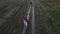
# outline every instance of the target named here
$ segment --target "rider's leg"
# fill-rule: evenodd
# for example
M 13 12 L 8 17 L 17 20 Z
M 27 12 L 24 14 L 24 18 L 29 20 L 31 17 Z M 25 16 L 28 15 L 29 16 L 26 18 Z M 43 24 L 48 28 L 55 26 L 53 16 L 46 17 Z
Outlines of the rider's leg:
M 28 25 L 27 21 L 25 19 L 24 21 L 24 26 L 27 27 Z

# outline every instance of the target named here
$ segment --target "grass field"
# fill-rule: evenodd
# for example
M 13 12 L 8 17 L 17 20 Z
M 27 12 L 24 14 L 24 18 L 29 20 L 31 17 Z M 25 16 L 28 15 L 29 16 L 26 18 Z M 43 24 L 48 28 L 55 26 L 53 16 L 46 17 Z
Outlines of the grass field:
M 60 0 L 35 0 L 35 34 L 60 34 Z M 22 33 L 23 25 L 23 19 L 22 19 L 25 14 L 26 16 L 26 13 L 28 9 L 28 3 L 30 3 L 22 0 L 0 0 L 0 34 L 21 34 Z M 26 34 L 31 34 L 31 23 L 30 21 L 29 27 L 27 29 Z
M 35 6 L 35 10 L 36 14 L 35 12 L 36 16 L 36 34 L 60 34 L 60 0 L 37 0 L 34 2 L 36 2 Z
M 0 2 L 1 3 L 0 6 L 0 34 L 21 34 L 23 27 L 23 17 L 26 13 L 27 7 L 27 5 L 28 7 L 27 2 L 20 0 L 4 0 L 6 1 L 2 0 Z

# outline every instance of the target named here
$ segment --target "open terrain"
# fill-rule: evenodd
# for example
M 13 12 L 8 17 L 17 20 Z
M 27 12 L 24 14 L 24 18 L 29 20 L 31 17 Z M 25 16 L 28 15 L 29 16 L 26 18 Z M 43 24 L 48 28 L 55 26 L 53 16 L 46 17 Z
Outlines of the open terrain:
M 23 26 L 23 19 L 22 19 L 25 14 L 26 16 L 26 12 L 28 11 L 29 4 L 29 1 L 25 0 L 0 0 L 0 34 L 22 34 Z M 34 4 L 35 8 L 35 34 L 60 34 L 60 0 L 35 0 L 35 6 Z M 31 34 L 31 16 L 30 18 L 29 27 L 27 29 L 26 34 Z
M 35 6 L 35 10 L 36 14 L 35 12 L 36 16 L 36 34 L 60 34 L 60 0 L 37 0 L 34 2 L 36 2 Z

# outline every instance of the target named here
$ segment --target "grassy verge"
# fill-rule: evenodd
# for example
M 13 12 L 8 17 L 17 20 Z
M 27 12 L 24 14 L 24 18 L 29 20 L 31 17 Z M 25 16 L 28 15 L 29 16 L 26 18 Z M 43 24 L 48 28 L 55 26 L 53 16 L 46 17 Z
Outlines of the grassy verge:
M 35 10 L 37 18 L 36 16 L 37 19 L 36 20 L 36 34 L 60 34 L 60 15 L 59 17 L 60 13 L 60 4 L 59 0 L 37 0 L 35 6 L 36 10 Z

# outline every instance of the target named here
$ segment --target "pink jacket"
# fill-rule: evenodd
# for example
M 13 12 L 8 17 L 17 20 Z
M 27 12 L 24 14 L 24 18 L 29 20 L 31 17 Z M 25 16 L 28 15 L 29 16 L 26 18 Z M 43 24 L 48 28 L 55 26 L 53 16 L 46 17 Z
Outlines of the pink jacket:
M 24 16 L 23 19 L 26 20 L 27 20 L 27 16 Z

